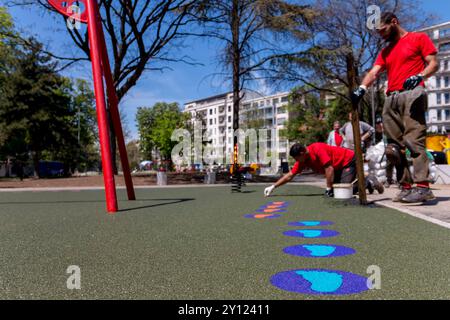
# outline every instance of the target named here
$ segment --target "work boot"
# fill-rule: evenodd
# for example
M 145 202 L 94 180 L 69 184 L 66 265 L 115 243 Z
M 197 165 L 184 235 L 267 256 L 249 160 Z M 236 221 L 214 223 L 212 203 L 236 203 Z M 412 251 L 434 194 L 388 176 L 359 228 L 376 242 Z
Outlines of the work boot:
M 370 194 L 373 194 L 374 190 L 378 190 L 376 191 L 380 194 L 384 193 L 384 188 L 383 186 L 378 180 L 375 176 L 368 176 L 367 179 L 368 183 L 367 184 L 367 188 Z
M 410 193 L 401 199 L 401 202 L 406 203 L 420 203 L 425 202 L 428 200 L 432 200 L 436 198 L 430 189 L 431 188 L 418 187 L 414 187 Z
M 391 200 L 394 202 L 401 202 L 403 198 L 409 195 L 412 191 L 412 189 L 408 189 L 402 188 L 400 192 Z

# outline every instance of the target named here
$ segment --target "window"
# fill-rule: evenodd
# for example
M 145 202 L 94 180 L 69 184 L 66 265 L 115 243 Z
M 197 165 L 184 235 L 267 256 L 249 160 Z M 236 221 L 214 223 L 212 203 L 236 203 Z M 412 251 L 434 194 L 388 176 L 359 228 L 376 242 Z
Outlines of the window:
M 450 36 L 450 28 L 445 29 L 441 30 L 440 30 L 439 34 L 440 38 L 447 37 L 445 36 Z
M 211 118 L 210 121 L 210 125 L 214 124 L 213 123 Z
M 445 104 L 449 104 L 450 102 L 450 93 L 445 93 Z
M 217 114 L 217 108 L 214 109 L 214 114 Z
M 277 113 L 279 114 L 286 113 L 286 107 L 281 107 L 277 108 Z
M 231 122 L 231 116 L 228 116 L 228 122 Z
M 274 106 L 275 105 L 279 103 L 279 98 L 274 98 L 272 102 Z
M 445 119 L 446 121 L 450 120 L 450 109 L 446 109 L 445 112 Z
M 440 45 L 439 51 L 442 52 L 450 51 L 450 42 L 448 43 L 447 43 Z
M 442 119 L 442 117 L 441 110 L 437 110 L 437 121 L 441 121 Z
M 217 118 L 214 118 L 214 124 L 217 124 Z
M 231 112 L 231 106 L 229 104 L 228 108 L 228 112 Z
M 283 97 L 281 98 L 281 102 L 288 102 L 288 96 Z
M 429 115 L 428 111 L 426 112 L 425 113 L 425 117 L 427 124 L 429 121 Z
M 436 88 L 440 88 L 441 86 L 441 77 L 437 76 L 436 79 Z
M 441 93 L 437 93 L 437 103 L 438 105 L 442 103 L 441 98 Z
M 448 70 L 449 68 L 449 62 L 450 61 L 446 60 L 444 62 L 444 70 Z
M 445 78 L 445 87 L 449 87 L 449 78 L 447 75 Z
M 209 114 L 212 115 L 212 109 L 209 109 Z

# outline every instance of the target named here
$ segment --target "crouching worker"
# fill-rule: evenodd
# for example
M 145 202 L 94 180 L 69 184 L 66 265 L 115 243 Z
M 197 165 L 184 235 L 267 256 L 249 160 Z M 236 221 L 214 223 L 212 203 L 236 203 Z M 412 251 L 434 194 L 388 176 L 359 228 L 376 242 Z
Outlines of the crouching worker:
M 306 147 L 300 144 L 294 144 L 290 150 L 290 156 L 294 158 L 296 162 L 292 170 L 281 178 L 273 185 L 264 190 L 264 194 L 267 198 L 275 189 L 291 181 L 295 175 L 300 174 L 306 168 L 310 168 L 315 172 L 325 174 L 327 187 L 325 195 L 329 197 L 334 197 L 333 184 L 344 183 L 352 183 L 356 178 L 356 163 L 354 151 L 346 148 L 331 146 L 324 143 L 314 143 Z M 375 188 L 380 193 L 384 193 L 384 186 L 374 177 L 367 177 L 365 184 L 371 194 Z M 357 185 L 354 183 L 354 194 L 357 194 Z

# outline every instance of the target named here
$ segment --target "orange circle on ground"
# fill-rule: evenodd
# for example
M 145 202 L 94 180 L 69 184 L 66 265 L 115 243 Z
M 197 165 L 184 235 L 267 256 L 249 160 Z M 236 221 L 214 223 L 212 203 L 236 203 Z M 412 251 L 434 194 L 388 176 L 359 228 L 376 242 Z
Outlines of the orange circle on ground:
M 276 212 L 279 210 L 277 209 L 264 209 L 263 212 L 270 212 L 268 213 Z
M 265 207 L 268 209 L 277 209 L 283 207 L 280 205 L 269 205 Z
M 282 205 L 286 202 L 274 202 L 271 204 L 276 205 Z
M 260 214 L 253 216 L 258 219 L 263 219 L 274 215 L 272 214 Z

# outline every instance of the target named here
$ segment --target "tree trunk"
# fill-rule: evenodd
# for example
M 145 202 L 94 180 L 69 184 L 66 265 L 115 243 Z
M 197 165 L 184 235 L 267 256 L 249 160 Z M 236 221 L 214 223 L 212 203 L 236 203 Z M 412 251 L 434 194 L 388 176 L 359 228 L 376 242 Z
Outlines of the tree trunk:
M 361 145 L 360 123 L 359 120 L 359 109 L 357 104 L 352 104 L 352 125 L 353 131 L 355 152 L 356 158 L 356 165 L 358 181 L 358 188 L 360 204 L 363 205 L 367 205 L 367 197 L 365 187 L 364 166 L 363 161 L 363 157 Z M 355 60 L 352 52 L 348 53 L 346 58 L 347 70 L 347 75 L 349 86 L 349 94 L 353 91 L 357 85 L 357 69 L 355 65 Z
M 235 131 L 239 129 L 239 113 L 240 91 L 240 61 L 239 38 L 240 25 L 239 16 L 239 0 L 233 0 L 233 3 L 231 15 L 232 46 L 233 68 L 233 77 L 232 81 L 233 89 L 233 121 L 234 141 L 233 139 L 236 153 L 238 142 L 238 138 Z

